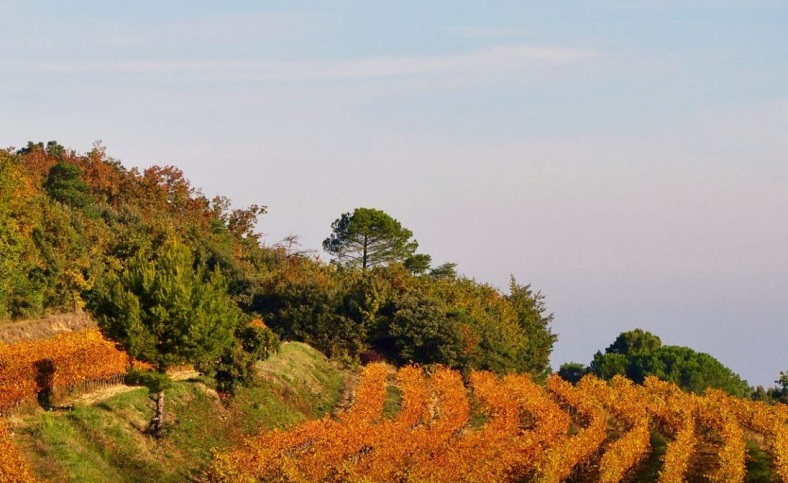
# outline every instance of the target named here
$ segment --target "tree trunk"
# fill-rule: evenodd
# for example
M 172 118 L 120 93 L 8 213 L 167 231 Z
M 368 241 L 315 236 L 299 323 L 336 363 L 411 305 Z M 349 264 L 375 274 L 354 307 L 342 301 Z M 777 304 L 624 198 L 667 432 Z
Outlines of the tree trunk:
M 362 274 L 366 274 L 368 259 L 368 241 L 367 236 L 365 233 L 363 243 L 362 266 Z
M 156 401 L 155 412 L 153 418 L 151 422 L 151 432 L 156 438 L 160 438 L 163 434 L 164 420 L 165 415 L 164 408 L 164 399 L 165 399 L 163 391 L 159 391 L 156 395 Z

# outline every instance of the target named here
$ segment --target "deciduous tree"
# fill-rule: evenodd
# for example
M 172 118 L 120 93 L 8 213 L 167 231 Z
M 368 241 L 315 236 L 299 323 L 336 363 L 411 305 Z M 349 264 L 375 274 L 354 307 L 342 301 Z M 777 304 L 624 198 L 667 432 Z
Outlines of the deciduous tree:
M 554 317 L 552 313 L 548 313 L 542 293 L 533 291 L 530 285 L 519 285 L 513 276 L 510 280 L 510 293 L 507 299 L 516 312 L 519 324 L 527 337 L 526 348 L 522 355 L 526 369 L 537 377 L 545 377 L 550 373 L 549 358 L 554 344 L 557 340 L 557 335 L 552 332 L 550 325 Z

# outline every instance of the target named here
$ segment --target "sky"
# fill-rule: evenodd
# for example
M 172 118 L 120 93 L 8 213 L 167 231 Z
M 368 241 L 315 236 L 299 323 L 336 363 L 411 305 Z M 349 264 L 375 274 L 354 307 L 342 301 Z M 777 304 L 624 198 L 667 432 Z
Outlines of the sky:
M 429 0 L 385 2 L 331 1 L 0 1 L 0 147 L 22 147 L 28 142 L 56 140 L 68 148 L 87 153 L 98 139 L 125 166 L 177 165 L 208 196 L 225 195 L 239 208 L 254 203 L 270 207 L 257 225 L 270 245 L 293 233 L 318 254 L 333 220 L 357 207 L 381 208 L 409 228 L 434 263 L 455 262 L 461 274 L 506 290 L 511 276 L 543 293 L 558 338 L 551 361 L 554 369 L 569 361 L 587 363 L 624 331 L 642 328 L 660 336 L 664 344 L 683 345 L 712 355 L 754 385 L 772 386 L 780 371 L 788 370 L 788 29 L 788 1 L 730 0 L 636 1 L 615 0 L 556 2 Z

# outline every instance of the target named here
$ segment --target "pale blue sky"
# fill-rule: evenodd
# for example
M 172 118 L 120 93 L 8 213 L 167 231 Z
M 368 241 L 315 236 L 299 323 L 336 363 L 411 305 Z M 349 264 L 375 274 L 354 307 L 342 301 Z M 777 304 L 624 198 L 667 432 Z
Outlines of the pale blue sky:
M 263 203 L 271 208 L 258 225 L 271 245 L 290 233 L 301 235 L 304 246 L 319 249 L 335 217 L 360 205 L 384 209 L 414 231 L 422 249 L 440 263 L 453 260 L 466 275 L 505 288 L 510 274 L 544 292 L 559 337 L 552 365 L 572 360 L 586 363 L 621 332 L 638 326 L 659 334 L 665 343 L 686 345 L 713 355 L 754 384 L 770 385 L 788 365 L 788 289 L 788 1 L 673 1 L 525 2 L 521 1 L 273 2 L 116 2 L 0 1 L 0 145 L 20 147 L 28 141 L 56 140 L 83 153 L 99 138 L 124 165 L 176 164 L 208 195 L 224 194 L 240 205 Z

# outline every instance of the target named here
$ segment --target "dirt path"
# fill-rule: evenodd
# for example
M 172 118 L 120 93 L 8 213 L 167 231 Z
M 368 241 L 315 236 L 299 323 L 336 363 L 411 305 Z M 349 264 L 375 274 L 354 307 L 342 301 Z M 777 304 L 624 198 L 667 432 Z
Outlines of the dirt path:
M 65 399 L 58 405 L 64 407 L 72 407 L 78 405 L 92 405 L 107 399 L 116 395 L 138 390 L 145 388 L 141 386 L 130 386 L 123 384 L 117 384 L 108 386 L 72 397 Z M 191 379 L 200 375 L 196 370 L 184 370 L 169 374 L 173 381 L 181 381 Z
M 140 386 L 128 386 L 121 384 L 106 387 L 70 398 L 65 399 L 60 405 L 66 407 L 72 407 L 78 405 L 92 405 L 107 399 L 116 395 L 142 389 L 145 389 Z
M 360 379 L 360 374 L 347 371 L 344 378 L 345 385 L 340 394 L 340 396 L 335 408 L 336 412 L 348 410 L 351 406 L 354 400 L 356 387 L 358 386 Z

